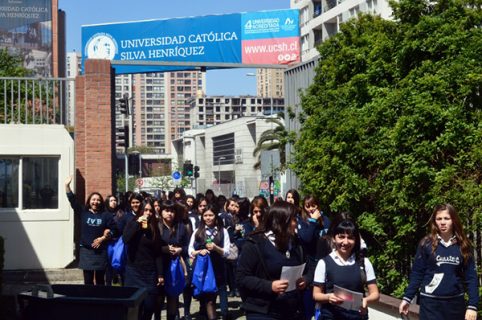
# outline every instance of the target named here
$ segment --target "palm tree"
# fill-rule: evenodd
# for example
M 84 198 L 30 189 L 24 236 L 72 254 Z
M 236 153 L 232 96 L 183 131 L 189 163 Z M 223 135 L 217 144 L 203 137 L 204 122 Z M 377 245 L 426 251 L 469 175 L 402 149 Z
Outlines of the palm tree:
M 267 130 L 262 133 L 259 139 L 253 152 L 253 156 L 257 157 L 257 161 L 253 166 L 254 169 L 260 169 L 261 165 L 261 153 L 264 151 L 274 150 L 278 150 L 280 155 L 280 170 L 284 170 L 286 166 L 286 153 L 285 148 L 287 143 L 293 141 L 292 134 L 286 130 L 284 123 L 284 112 L 279 112 L 275 118 L 270 118 L 266 119 L 266 122 L 271 123 L 275 125 L 272 129 Z

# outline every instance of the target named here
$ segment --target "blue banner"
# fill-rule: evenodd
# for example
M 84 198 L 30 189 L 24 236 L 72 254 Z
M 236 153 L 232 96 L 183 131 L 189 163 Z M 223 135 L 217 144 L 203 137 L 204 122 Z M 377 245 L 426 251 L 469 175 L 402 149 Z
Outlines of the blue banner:
M 271 49 L 267 44 L 250 43 L 249 53 L 243 51 L 244 45 L 243 40 L 252 40 L 278 38 L 290 38 L 292 42 L 293 37 L 299 41 L 298 10 L 279 10 L 253 13 L 236 13 L 232 14 L 144 21 L 91 25 L 82 27 L 82 35 L 83 59 L 106 59 L 120 61 L 148 61 L 210 63 L 228 63 L 241 64 L 249 60 L 250 64 L 256 63 L 258 52 L 265 52 Z M 190 68 L 185 66 L 181 67 L 121 65 L 114 65 L 117 74 L 124 73 L 153 72 L 186 69 Z M 299 46 L 291 44 L 290 55 L 299 58 L 299 53 L 293 54 L 293 48 Z M 264 54 L 259 63 L 265 64 L 270 59 Z M 262 48 L 250 48 L 257 45 Z M 272 64 L 279 64 L 274 59 Z
M 282 38 L 295 37 L 299 36 L 299 14 L 297 10 L 283 10 L 279 11 L 267 11 L 247 13 L 242 13 L 242 39 L 245 40 L 275 38 Z

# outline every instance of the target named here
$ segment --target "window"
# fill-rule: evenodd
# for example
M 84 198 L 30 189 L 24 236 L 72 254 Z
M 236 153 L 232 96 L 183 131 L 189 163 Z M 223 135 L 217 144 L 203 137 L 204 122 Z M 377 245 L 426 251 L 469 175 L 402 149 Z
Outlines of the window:
M 2 157 L 0 160 L 0 208 L 40 209 L 49 209 L 58 208 L 58 167 L 59 157 Z

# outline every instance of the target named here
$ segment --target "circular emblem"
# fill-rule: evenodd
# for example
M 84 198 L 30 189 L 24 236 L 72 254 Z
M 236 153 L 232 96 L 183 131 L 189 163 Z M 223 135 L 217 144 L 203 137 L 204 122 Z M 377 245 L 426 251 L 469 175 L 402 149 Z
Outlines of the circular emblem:
M 172 174 L 172 178 L 175 180 L 178 180 L 182 178 L 182 174 L 178 171 L 174 171 Z
M 85 54 L 87 58 L 94 59 L 105 59 L 112 60 L 115 56 L 118 50 L 117 43 L 113 37 L 109 34 L 105 33 L 97 33 L 90 38 L 87 43 L 85 50 Z

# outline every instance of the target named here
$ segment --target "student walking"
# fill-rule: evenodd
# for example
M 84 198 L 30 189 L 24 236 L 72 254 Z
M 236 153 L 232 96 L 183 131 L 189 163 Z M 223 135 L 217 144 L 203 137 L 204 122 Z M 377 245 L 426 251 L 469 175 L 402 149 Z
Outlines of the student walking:
M 164 278 L 166 282 L 171 278 L 171 260 L 179 259 L 184 264 L 185 258 L 187 256 L 189 240 L 188 233 L 185 225 L 181 220 L 182 217 L 178 216 L 181 212 L 176 210 L 176 203 L 170 200 L 166 200 L 161 203 L 160 207 L 161 215 L 161 219 L 159 223 L 161 238 L 164 244 L 162 247 L 162 251 Z M 165 297 L 167 301 L 166 310 L 168 320 L 174 320 L 176 316 L 179 302 L 179 294 L 175 295 L 165 290 L 161 290 L 161 300 L 163 303 Z M 183 277 L 185 276 L 183 270 Z
M 478 281 L 472 246 L 467 238 L 455 208 L 449 204 L 435 206 L 430 221 L 430 233 L 420 241 L 416 253 L 409 284 L 399 308 L 401 314 L 407 315 L 410 303 L 419 289 L 420 291 L 420 320 L 434 319 L 443 320 L 475 320 L 477 316 L 477 307 L 479 302 Z M 468 292 L 468 304 L 465 303 L 464 296 Z
M 218 292 L 220 294 L 227 294 L 226 289 L 226 281 L 224 263 L 224 259 L 229 253 L 230 242 L 228 232 L 223 226 L 222 220 L 218 217 L 218 210 L 216 204 L 208 203 L 205 210 L 201 216 L 201 221 L 198 229 L 196 229 L 191 237 L 189 245 L 189 254 L 194 260 L 199 255 L 209 255 L 213 266 Z M 201 309 L 205 309 L 208 320 L 212 320 L 216 319 L 216 301 L 217 293 L 207 293 L 200 296 Z M 221 307 L 222 316 L 225 320 L 228 316 L 228 306 L 223 304 Z M 193 269 L 195 269 L 195 260 Z
M 161 255 L 162 241 L 154 212 L 154 208 L 151 200 L 144 200 L 134 219 L 129 222 L 126 226 L 123 235 L 123 239 L 127 246 L 127 262 L 125 274 L 125 285 L 140 288 L 145 288 L 148 293 L 139 311 L 139 320 L 150 320 L 156 308 L 158 293 L 158 287 L 164 284 L 163 271 L 163 267 Z
M 373 267 L 370 261 L 361 254 L 361 240 L 358 228 L 354 220 L 349 213 L 340 213 L 335 218 L 328 234 L 334 246 L 334 250 L 329 255 L 318 261 L 314 276 L 313 298 L 317 302 L 321 303 L 321 319 L 325 320 L 336 319 L 356 320 L 363 319 L 368 319 L 368 313 L 367 308 L 369 304 L 379 299 L 379 292 Z M 349 310 L 339 306 L 345 301 L 342 297 L 337 295 L 335 291 L 335 286 L 357 292 L 363 295 L 362 303 L 360 310 Z M 365 284 L 368 288 L 368 295 L 365 296 Z
M 262 225 L 248 238 L 243 246 L 242 253 L 239 258 L 236 277 L 237 283 L 243 302 L 243 306 L 248 320 L 269 319 L 302 319 L 301 291 L 305 289 L 307 284 L 306 279 L 301 276 L 296 283 L 296 289 L 288 291 L 288 280 L 280 280 L 282 268 L 286 266 L 298 266 L 304 263 L 303 253 L 295 235 L 297 210 L 293 204 L 283 201 L 277 201 L 271 207 Z

